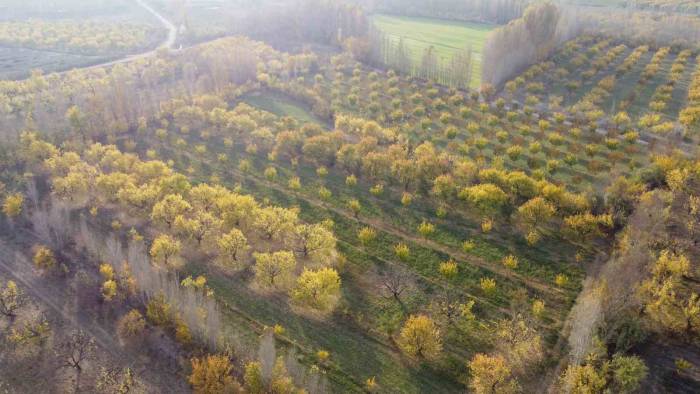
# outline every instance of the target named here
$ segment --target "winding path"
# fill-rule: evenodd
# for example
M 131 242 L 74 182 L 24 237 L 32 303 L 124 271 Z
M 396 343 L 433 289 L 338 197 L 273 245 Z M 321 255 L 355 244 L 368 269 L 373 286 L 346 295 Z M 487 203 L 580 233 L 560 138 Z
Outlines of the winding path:
M 151 53 L 159 49 L 163 48 L 172 49 L 177 37 L 177 30 L 176 26 L 160 14 L 150 6 L 143 0 L 135 0 L 141 7 L 145 9 L 159 20 L 168 31 L 168 35 L 166 39 L 159 47 L 152 51 L 147 53 Z
M 103 67 L 107 67 L 153 56 L 161 49 L 172 50 L 177 38 L 177 29 L 175 25 L 154 9 L 143 0 L 135 0 L 137 4 L 151 14 L 168 30 L 168 34 L 165 40 L 156 48 L 142 53 L 131 55 L 114 60 L 99 63 L 84 67 L 77 67 L 60 73 L 62 74 L 77 69 L 89 70 Z

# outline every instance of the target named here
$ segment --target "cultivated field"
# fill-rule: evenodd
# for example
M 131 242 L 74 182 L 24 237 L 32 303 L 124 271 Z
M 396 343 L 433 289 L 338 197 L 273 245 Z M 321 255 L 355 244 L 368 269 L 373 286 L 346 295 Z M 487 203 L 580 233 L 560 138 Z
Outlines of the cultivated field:
M 700 163 L 697 159 L 700 122 L 700 17 L 612 8 L 613 0 L 591 0 L 576 10 L 562 2 L 518 0 L 373 0 L 374 10 L 363 0 L 147 0 L 100 1 L 82 10 L 79 0 L 55 0 L 51 13 L 86 11 L 92 18 L 26 19 L 44 7 L 40 0 L 11 0 L 15 17 L 0 26 L 0 75 L 0 391 L 41 392 L 311 393 L 615 393 L 695 391 L 700 383 L 700 230 Z M 160 35 L 146 23 L 123 24 L 100 12 L 128 7 L 137 3 L 157 17 L 170 33 L 164 49 L 148 50 L 149 40 Z M 64 69 L 139 49 L 145 52 L 93 67 L 47 75 L 32 68 Z M 405 14 L 494 22 L 478 24 L 394 15 Z
M 438 379 L 441 373 L 429 367 L 407 368 L 391 345 L 392 337 L 407 314 L 413 311 L 433 311 L 442 303 L 475 301 L 474 314 L 486 321 L 499 320 L 511 305 L 510 297 L 524 287 L 529 294 L 519 293 L 525 305 L 541 299 L 548 307 L 540 323 L 549 344 L 553 345 L 576 292 L 582 273 L 574 262 L 577 251 L 584 260 L 587 253 L 568 243 L 528 245 L 522 237 L 512 234 L 504 227 L 485 234 L 481 228 L 480 217 L 471 214 L 455 202 L 447 215 L 440 213 L 448 205 L 409 186 L 411 201 L 406 200 L 406 191 L 393 181 L 382 181 L 363 171 L 354 173 L 360 178 L 357 184 L 348 184 L 348 170 L 339 165 L 331 166 L 309 154 L 298 156 L 290 163 L 287 150 L 268 137 L 258 139 L 251 136 L 272 133 L 279 142 L 287 132 L 303 136 L 303 130 L 325 130 L 325 123 L 305 124 L 298 119 L 318 119 L 318 115 L 300 113 L 310 105 L 284 98 L 282 89 L 252 91 L 227 107 L 233 122 L 253 120 L 252 134 L 244 131 L 231 144 L 225 134 L 201 132 L 210 128 L 189 129 L 184 133 L 178 129 L 179 121 L 171 122 L 165 139 L 162 131 L 149 130 L 148 139 L 141 138 L 142 154 L 151 149 L 160 157 L 178 163 L 179 168 L 201 181 L 213 179 L 225 185 L 235 186 L 261 200 L 287 207 L 299 207 L 302 220 L 314 222 L 331 219 L 339 250 L 346 258 L 343 268 L 343 303 L 329 321 L 322 322 L 289 313 L 284 302 L 275 298 L 261 299 L 250 292 L 238 276 L 222 278 L 220 273 L 193 265 L 191 274 L 206 274 L 217 298 L 256 327 L 279 324 L 287 329 L 285 335 L 301 352 L 320 348 L 332 352 L 332 362 L 326 364 L 333 383 L 341 390 L 352 390 L 358 382 L 372 376 L 383 384 L 404 392 L 419 392 L 427 390 L 450 391 L 456 389 L 457 375 Z M 390 74 L 372 74 L 358 66 L 337 74 L 327 70 L 323 82 L 315 84 L 316 93 L 332 92 L 340 85 L 339 97 L 349 97 L 343 86 L 354 77 L 353 86 L 367 87 L 373 79 L 377 84 L 376 91 L 389 91 L 397 79 Z M 446 368 L 461 357 L 480 348 L 485 328 L 475 328 L 466 340 L 458 329 L 445 326 Z M 432 134 L 420 129 L 401 131 L 402 136 L 416 140 L 432 140 L 438 152 L 451 151 L 448 137 L 444 137 L 437 112 Z M 397 272 L 401 272 L 410 289 L 396 301 L 383 284 Z M 466 106 L 474 109 L 466 117 L 480 123 L 485 120 L 477 112 L 478 103 L 452 98 L 450 106 Z M 337 108 L 336 114 L 367 115 L 366 103 L 352 107 L 344 101 Z M 399 92 L 391 92 L 396 97 L 409 98 L 417 88 L 400 78 Z M 440 265 L 453 260 L 459 268 L 455 276 L 449 278 L 440 273 Z M 501 264 L 509 256 L 516 258 L 519 266 L 513 272 Z M 359 235 L 364 228 L 372 228 L 376 235 L 373 240 L 363 241 Z M 437 100 L 448 102 L 451 96 L 438 91 L 430 101 L 439 106 Z M 406 245 L 410 251 L 408 256 L 397 255 L 396 245 Z M 342 132 L 342 139 L 349 143 L 356 138 L 351 131 Z M 363 357 L 343 349 L 364 348 Z M 361 208 L 356 213 L 347 205 L 355 200 Z M 420 233 L 425 222 L 433 226 L 429 233 Z M 484 151 L 482 157 L 475 148 L 472 153 L 476 159 L 490 155 Z M 461 126 L 467 121 L 455 119 L 447 123 Z M 372 91 L 361 91 L 360 96 L 373 97 Z M 494 280 L 497 288 L 491 289 L 485 284 Z M 381 119 L 382 124 L 395 124 L 391 119 Z M 298 120 L 284 120 L 279 116 L 290 116 Z
M 598 111 L 613 116 L 621 112 L 628 114 L 633 122 L 642 121 L 642 126 L 664 132 L 671 132 L 671 121 L 678 118 L 680 111 L 686 106 L 690 83 L 696 70 L 696 60 L 689 50 L 679 51 L 668 47 L 655 50 L 645 45 L 632 47 L 599 37 L 583 37 L 567 44 L 548 61 L 534 66 L 515 79 L 506 87 L 506 91 L 513 92 L 519 100 L 530 103 L 543 102 L 555 103 L 575 112 L 585 112 L 592 116 Z M 643 120 L 644 116 L 651 122 L 646 126 Z M 651 119 L 650 115 L 658 115 L 658 119 Z
M 30 75 L 30 70 L 38 69 L 48 71 L 66 70 L 75 67 L 79 67 L 97 63 L 107 60 L 107 57 L 86 56 L 75 54 L 20 48 L 0 47 L 0 79 L 18 79 L 25 78 Z
M 88 66 L 156 47 L 165 37 L 165 31 L 157 20 L 134 1 L 118 1 L 110 2 L 99 0 L 88 5 L 75 0 L 64 0 L 47 3 L 38 1 L 17 2 L 13 0 L 6 6 L 0 4 L 0 78 L 7 79 L 26 78 L 33 69 L 41 70 L 46 73 Z
M 416 66 L 420 65 L 424 49 L 433 46 L 436 51 L 440 62 L 449 62 L 453 55 L 459 51 L 471 48 L 473 55 L 472 65 L 473 69 L 472 81 L 471 85 L 476 88 L 480 87 L 481 79 L 481 52 L 488 34 L 496 25 L 451 21 L 436 19 L 386 15 L 374 15 L 372 21 L 376 27 L 387 34 L 392 40 L 397 41 L 403 39 L 404 44 L 410 52 L 410 57 Z

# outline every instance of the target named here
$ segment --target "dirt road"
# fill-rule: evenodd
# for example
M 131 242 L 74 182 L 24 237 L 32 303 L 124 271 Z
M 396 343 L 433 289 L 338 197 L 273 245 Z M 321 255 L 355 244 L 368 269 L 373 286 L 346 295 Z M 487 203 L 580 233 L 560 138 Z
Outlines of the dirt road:
M 143 0 L 135 0 L 137 4 L 143 8 L 149 13 L 153 15 L 168 31 L 168 34 L 165 40 L 156 48 L 142 53 L 130 55 L 119 59 L 104 62 L 84 67 L 76 67 L 79 69 L 94 69 L 103 67 L 107 67 L 153 56 L 160 50 L 164 49 L 168 50 L 172 50 L 177 38 L 177 29 L 175 25 L 155 10 Z M 73 69 L 64 71 L 59 74 L 63 74 L 75 69 Z

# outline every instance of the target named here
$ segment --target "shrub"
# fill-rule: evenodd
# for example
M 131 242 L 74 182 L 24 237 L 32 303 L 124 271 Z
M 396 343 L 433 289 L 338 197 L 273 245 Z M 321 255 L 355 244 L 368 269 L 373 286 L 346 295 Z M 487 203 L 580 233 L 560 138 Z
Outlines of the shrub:
M 395 254 L 399 259 L 403 261 L 407 260 L 410 255 L 410 251 L 409 247 L 405 244 L 403 243 L 399 243 L 394 246 L 394 250 Z
M 38 269 L 47 271 L 53 269 L 56 265 L 56 259 L 54 255 L 53 251 L 46 246 L 41 245 L 36 248 L 33 259 L 34 264 Z
M 458 266 L 456 261 L 450 259 L 450 260 L 440 263 L 438 270 L 441 275 L 448 279 L 454 278 L 458 273 Z
M 424 221 L 419 225 L 418 229 L 419 233 L 424 237 L 427 237 L 431 235 L 435 232 L 435 226 L 432 224 L 425 221 Z
M 495 293 L 496 289 L 496 283 L 495 279 L 489 278 L 481 278 L 480 281 L 480 287 L 485 294 L 488 295 L 492 295 Z
M 518 261 L 516 257 L 512 255 L 508 255 L 502 259 L 502 264 L 506 267 L 510 269 L 516 269 L 518 265 Z
M 120 338 L 126 340 L 138 338 L 142 334 L 145 329 L 145 321 L 141 313 L 137 309 L 133 309 L 120 318 L 117 324 L 117 332 Z

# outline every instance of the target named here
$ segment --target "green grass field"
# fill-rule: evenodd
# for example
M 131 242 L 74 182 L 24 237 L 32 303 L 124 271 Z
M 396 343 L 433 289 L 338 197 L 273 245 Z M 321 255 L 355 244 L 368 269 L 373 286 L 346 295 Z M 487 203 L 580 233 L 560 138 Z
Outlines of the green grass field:
M 396 40 L 403 38 L 405 44 L 415 62 L 420 63 L 424 49 L 433 45 L 441 62 L 449 62 L 454 53 L 462 49 L 471 47 L 473 54 L 473 66 L 472 87 L 480 87 L 481 75 L 481 57 L 486 38 L 490 31 L 494 29 L 496 25 L 424 18 L 384 15 L 380 14 L 372 17 L 376 27 Z
M 255 93 L 244 96 L 242 101 L 249 105 L 272 113 L 279 116 L 289 116 L 294 118 L 303 123 L 311 122 L 312 123 L 323 123 L 312 114 L 300 105 L 289 98 L 276 94 L 263 94 Z

